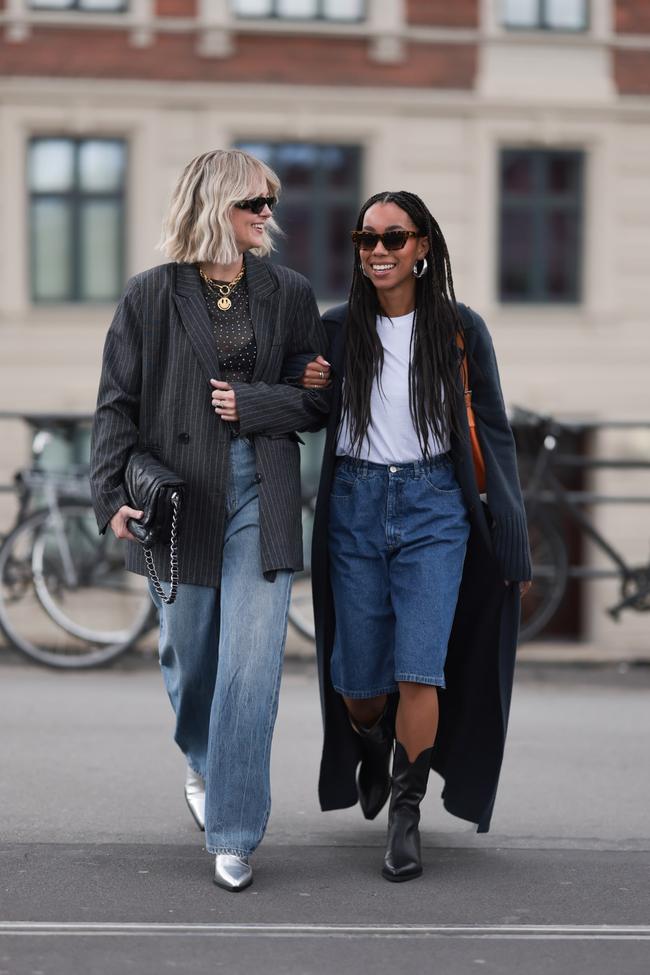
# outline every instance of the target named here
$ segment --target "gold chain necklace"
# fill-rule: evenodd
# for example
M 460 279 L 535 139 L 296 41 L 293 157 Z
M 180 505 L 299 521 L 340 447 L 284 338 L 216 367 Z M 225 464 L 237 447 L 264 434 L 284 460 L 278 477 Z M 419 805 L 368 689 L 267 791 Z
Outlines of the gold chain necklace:
M 218 307 L 221 311 L 228 311 L 232 306 L 232 302 L 230 296 L 235 287 L 244 276 L 245 272 L 245 266 L 243 265 L 240 271 L 234 279 L 229 284 L 221 284 L 210 278 L 206 275 L 200 267 L 198 268 L 201 279 L 204 281 L 213 297 L 219 296 L 216 303 Z

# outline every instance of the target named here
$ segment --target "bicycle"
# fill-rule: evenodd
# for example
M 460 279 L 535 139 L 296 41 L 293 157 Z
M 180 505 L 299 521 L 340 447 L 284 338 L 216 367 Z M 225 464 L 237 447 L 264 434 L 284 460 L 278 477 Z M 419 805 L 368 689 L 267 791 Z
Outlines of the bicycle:
M 606 611 L 616 621 L 625 608 L 641 612 L 650 610 L 650 562 L 639 566 L 629 566 L 624 557 L 601 533 L 580 509 L 579 504 L 609 500 L 636 502 L 650 502 L 650 497 L 612 498 L 566 490 L 553 468 L 565 466 L 650 469 L 650 461 L 594 459 L 556 453 L 562 433 L 577 432 L 585 427 L 559 421 L 551 417 L 515 406 L 511 418 L 514 428 L 526 430 L 537 444 L 536 453 L 520 456 L 524 499 L 526 507 L 533 566 L 533 586 L 522 603 L 521 641 L 533 639 L 548 625 L 562 601 L 569 579 L 617 578 L 619 583 L 619 600 Z M 613 564 L 612 570 L 571 565 L 565 537 L 558 525 L 558 517 L 561 512 L 574 523 Z M 639 426 L 633 423 L 609 423 L 600 426 Z
M 43 469 L 42 454 L 52 437 L 62 436 L 71 442 L 92 417 L 63 414 L 25 414 L 1 413 L 0 418 L 20 419 L 32 427 L 32 466 L 16 474 L 11 489 L 18 499 L 18 511 L 11 531 L 0 539 L 0 628 L 11 644 L 37 662 L 59 668 L 87 668 L 109 663 L 132 647 L 143 635 L 157 625 L 156 611 L 146 591 L 146 582 L 123 569 L 123 548 L 110 531 L 99 537 L 90 501 L 87 464 L 79 464 L 62 472 Z M 315 496 L 305 493 L 302 501 L 305 570 L 295 575 L 288 621 L 305 639 L 315 639 L 309 559 Z M 126 625 L 116 630 L 113 619 L 122 617 Z
M 124 569 L 122 548 L 109 531 L 99 536 L 90 499 L 87 466 L 81 465 L 62 473 L 42 469 L 40 461 L 46 431 L 73 435 L 87 418 L 55 414 L 20 416 L 37 431 L 32 440 L 32 467 L 16 474 L 14 488 L 19 501 L 15 524 L 0 544 L 0 627 L 11 644 L 38 662 L 60 668 L 87 668 L 110 662 L 130 648 L 144 632 L 155 624 L 154 609 L 146 592 L 146 583 Z

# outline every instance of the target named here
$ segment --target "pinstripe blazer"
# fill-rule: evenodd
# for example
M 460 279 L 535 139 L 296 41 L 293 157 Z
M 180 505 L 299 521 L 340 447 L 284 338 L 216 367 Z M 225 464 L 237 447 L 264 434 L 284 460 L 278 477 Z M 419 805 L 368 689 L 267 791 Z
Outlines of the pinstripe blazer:
M 91 443 L 91 489 L 97 521 L 102 533 L 120 506 L 128 503 L 123 484 L 123 474 L 131 448 L 137 445 L 152 452 L 187 482 L 179 535 L 179 578 L 182 583 L 217 586 L 220 578 L 230 456 L 231 425 L 220 419 L 212 408 L 210 378 L 220 378 L 216 343 L 195 265 L 170 263 L 147 270 L 129 280 L 107 335 Z M 295 431 L 317 429 L 324 425 L 329 403 L 329 392 L 301 389 L 282 382 L 284 359 L 302 354 L 315 355 L 326 351 L 326 338 L 311 287 L 305 278 L 290 269 L 274 266 L 247 253 L 246 276 L 257 355 L 251 384 L 233 382 L 239 415 L 239 435 L 253 436 L 259 486 L 262 570 L 302 568 L 299 438 Z M 141 574 L 147 574 L 140 544 L 127 542 L 126 568 Z M 160 545 L 152 552 L 163 579 L 169 550 Z

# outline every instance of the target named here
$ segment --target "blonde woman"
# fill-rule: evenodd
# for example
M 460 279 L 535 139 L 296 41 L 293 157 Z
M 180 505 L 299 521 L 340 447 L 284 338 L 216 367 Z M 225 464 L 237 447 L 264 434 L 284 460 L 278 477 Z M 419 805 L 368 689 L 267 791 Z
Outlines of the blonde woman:
M 160 617 L 160 663 L 176 719 L 175 739 L 187 759 L 186 800 L 199 827 L 205 829 L 207 850 L 216 855 L 215 883 L 234 892 L 253 882 L 249 858 L 263 837 L 270 809 L 269 758 L 277 705 L 292 574 L 302 567 L 298 431 L 322 427 L 328 406 L 325 380 L 316 375 L 307 390 L 282 382 L 284 359 L 324 353 L 326 341 L 310 284 L 296 272 L 260 260 L 270 252 L 276 226 L 272 214 L 281 189 L 277 175 L 263 163 L 243 151 L 214 150 L 192 160 L 181 174 L 172 198 L 161 245 L 170 261 L 130 279 L 107 335 L 93 432 L 91 481 L 99 530 L 110 527 L 118 538 L 127 539 L 127 568 L 145 576 L 143 552 L 127 528 L 127 521 L 140 515 L 128 505 L 122 479 L 129 454 L 136 445 L 148 449 L 186 481 L 179 550 L 179 589 L 175 604 L 167 607 L 151 589 Z M 169 551 L 162 547 L 153 550 L 156 566 L 169 565 Z

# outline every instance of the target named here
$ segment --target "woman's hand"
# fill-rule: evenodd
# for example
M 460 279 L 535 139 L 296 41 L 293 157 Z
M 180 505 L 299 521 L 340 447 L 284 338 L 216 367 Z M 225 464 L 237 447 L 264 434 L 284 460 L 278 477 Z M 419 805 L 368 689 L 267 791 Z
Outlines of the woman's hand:
M 132 518 L 139 520 L 144 513 L 140 510 L 134 509 L 126 505 L 122 505 L 112 518 L 110 522 L 110 526 L 113 532 L 118 539 L 136 540 L 127 527 L 127 521 Z
M 308 363 L 300 379 L 300 384 L 306 388 L 324 388 L 329 385 L 331 368 L 329 363 L 320 354 L 316 359 Z
M 212 405 L 217 415 L 227 422 L 235 422 L 239 420 L 239 415 L 237 409 L 235 392 L 227 382 L 211 379 L 210 382 L 213 387 L 212 396 Z
M 532 580 L 527 580 L 518 582 L 520 594 L 522 598 L 529 592 L 532 585 Z M 506 586 L 510 585 L 510 581 L 506 580 L 505 582 Z

